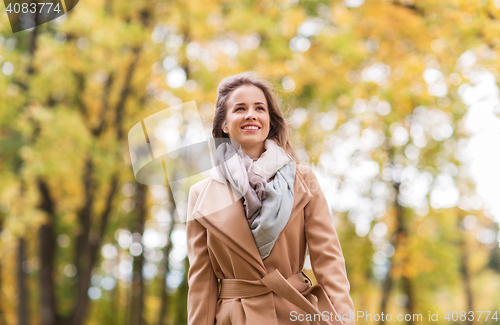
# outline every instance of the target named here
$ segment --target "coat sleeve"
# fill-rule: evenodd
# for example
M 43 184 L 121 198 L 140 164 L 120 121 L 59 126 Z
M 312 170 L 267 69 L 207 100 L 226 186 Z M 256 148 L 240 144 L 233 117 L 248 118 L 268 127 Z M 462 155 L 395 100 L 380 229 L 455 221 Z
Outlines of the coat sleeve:
M 354 323 L 354 308 L 352 300 L 349 294 L 350 287 L 345 266 L 345 262 L 337 234 L 333 222 L 326 199 L 319 185 L 319 183 L 312 169 L 309 166 L 305 178 L 306 184 L 309 188 L 313 196 L 304 209 L 305 223 L 305 231 L 306 241 L 308 245 L 312 269 L 318 283 L 322 285 L 330 299 L 337 313 L 341 315 L 348 314 L 344 318 L 344 325 L 353 325 Z
M 218 281 L 212 267 L 208 252 L 207 241 L 207 230 L 199 223 L 197 219 L 193 219 L 193 209 L 197 199 L 198 193 L 196 193 L 193 185 L 189 192 L 186 229 L 187 237 L 187 248 L 189 261 L 188 284 L 189 285 L 187 306 L 188 310 L 188 325 L 211 325 L 215 324 L 216 307 L 218 295 Z

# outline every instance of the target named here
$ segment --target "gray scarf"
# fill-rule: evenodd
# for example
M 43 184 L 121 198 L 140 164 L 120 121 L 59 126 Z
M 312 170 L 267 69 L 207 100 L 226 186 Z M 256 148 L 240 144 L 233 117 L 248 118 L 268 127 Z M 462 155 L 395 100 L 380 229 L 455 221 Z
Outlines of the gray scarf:
M 211 174 L 216 180 L 221 181 L 217 176 L 222 177 L 230 183 L 232 187 L 242 195 L 245 214 L 250 228 L 262 259 L 266 258 L 270 253 L 276 240 L 288 221 L 292 210 L 294 198 L 293 188 L 296 169 L 296 165 L 287 155 L 283 148 L 279 147 L 272 139 L 267 139 L 265 143 L 265 151 L 259 159 L 255 162 L 241 150 L 236 148 L 230 143 L 223 143 L 218 146 L 215 156 L 215 164 L 218 175 Z M 266 181 L 274 175 L 271 181 Z

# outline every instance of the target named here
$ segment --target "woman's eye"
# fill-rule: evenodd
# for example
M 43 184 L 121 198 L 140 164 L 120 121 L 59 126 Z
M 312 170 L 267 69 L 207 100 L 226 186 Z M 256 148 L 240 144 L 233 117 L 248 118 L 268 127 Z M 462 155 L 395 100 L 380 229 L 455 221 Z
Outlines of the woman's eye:
M 240 109 L 245 109 L 242 107 L 238 107 L 238 109 L 237 107 L 235 111 L 238 111 Z M 259 108 L 264 111 L 266 110 L 262 107 L 256 107 Z

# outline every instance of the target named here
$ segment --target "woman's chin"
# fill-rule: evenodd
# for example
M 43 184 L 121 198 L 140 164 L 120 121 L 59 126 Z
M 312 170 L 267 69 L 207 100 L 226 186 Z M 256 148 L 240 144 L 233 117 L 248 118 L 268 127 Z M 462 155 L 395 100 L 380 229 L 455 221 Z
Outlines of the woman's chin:
M 262 144 L 267 139 L 237 139 L 236 141 L 243 147 L 249 147 Z

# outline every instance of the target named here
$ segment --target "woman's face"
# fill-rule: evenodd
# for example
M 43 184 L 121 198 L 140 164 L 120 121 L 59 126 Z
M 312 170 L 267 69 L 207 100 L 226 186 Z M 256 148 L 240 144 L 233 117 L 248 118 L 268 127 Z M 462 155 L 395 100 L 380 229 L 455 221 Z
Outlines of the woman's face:
M 262 146 L 267 138 L 270 130 L 270 116 L 266 99 L 262 90 L 256 86 L 250 85 L 245 85 L 239 87 L 232 92 L 229 97 L 227 102 L 226 119 L 222 126 L 223 131 L 229 134 L 230 138 L 234 139 L 240 144 L 243 149 L 249 149 Z M 248 126 L 255 126 L 249 129 Z

